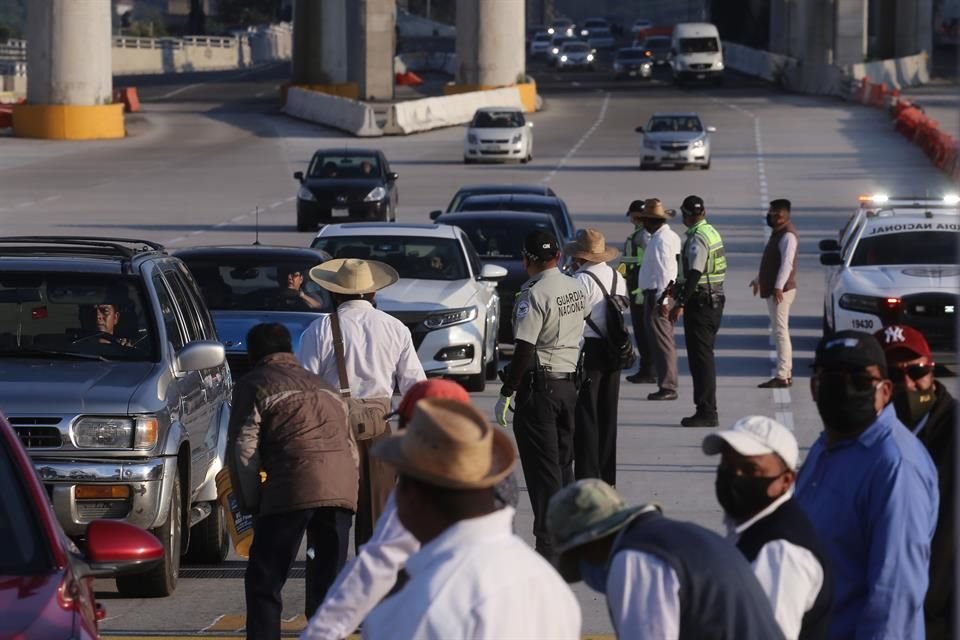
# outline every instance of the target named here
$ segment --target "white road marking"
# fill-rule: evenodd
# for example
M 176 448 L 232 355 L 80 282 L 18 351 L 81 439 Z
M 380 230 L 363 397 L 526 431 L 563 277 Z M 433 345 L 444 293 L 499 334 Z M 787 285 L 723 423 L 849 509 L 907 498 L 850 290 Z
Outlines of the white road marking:
M 19 209 L 28 207 L 33 205 L 37 203 L 36 202 L 31 200 L 32 201 L 25 201 L 18 204 L 14 206 L 14 209 Z
M 589 139 L 605 119 L 610 99 L 610 94 L 606 92 L 600 110 L 596 119 L 592 125 L 583 135 L 554 168 L 542 180 L 542 182 L 549 182 L 576 154 L 584 143 Z
M 238 223 L 256 214 L 256 209 L 243 213 L 226 220 L 212 224 L 204 228 L 194 230 L 185 235 L 179 236 L 172 239 L 163 241 L 162 244 L 168 245 L 177 244 L 191 238 L 193 238 L 211 231 L 221 229 L 230 225 Z M 278 201 L 271 209 L 284 203 L 282 201 Z
M 53 195 L 47 197 L 40 200 L 41 203 L 48 203 L 56 201 L 62 198 L 61 197 L 60 195 Z
M 282 201 L 277 201 L 271 204 L 269 208 L 274 209 L 284 204 L 284 201 L 280 200 Z
M 163 100 L 170 98 L 197 87 L 202 86 L 202 83 L 195 83 L 178 88 L 171 91 L 167 93 L 149 99 L 148 101 Z

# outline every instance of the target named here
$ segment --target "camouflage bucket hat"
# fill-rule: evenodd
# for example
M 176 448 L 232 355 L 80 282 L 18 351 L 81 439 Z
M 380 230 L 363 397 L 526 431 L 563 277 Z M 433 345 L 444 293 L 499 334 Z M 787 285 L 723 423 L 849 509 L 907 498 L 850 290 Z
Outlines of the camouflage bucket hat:
M 557 553 L 563 554 L 572 549 L 606 537 L 618 531 L 643 512 L 649 510 L 649 506 L 628 507 L 618 493 L 609 484 L 597 479 L 584 479 L 567 486 L 553 496 L 549 503 L 547 515 L 547 526 Z

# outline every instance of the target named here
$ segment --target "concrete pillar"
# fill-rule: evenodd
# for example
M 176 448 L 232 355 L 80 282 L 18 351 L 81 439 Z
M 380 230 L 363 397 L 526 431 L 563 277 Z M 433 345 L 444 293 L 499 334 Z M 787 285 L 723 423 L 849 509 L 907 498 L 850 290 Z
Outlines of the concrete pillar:
M 14 134 L 18 136 L 57 139 L 93 139 L 124 137 L 123 104 L 113 104 L 111 9 L 111 0 L 31 0 L 28 4 L 27 49 L 28 77 L 27 102 L 14 108 Z
M 894 56 L 899 58 L 913 55 L 925 51 L 932 54 L 932 40 L 933 4 L 932 0 L 896 0 L 896 24 L 894 44 Z
M 865 62 L 867 54 L 867 30 L 868 0 L 836 0 L 836 19 L 834 59 L 834 63 L 838 65 L 847 65 Z
M 347 30 L 348 0 L 300 0 L 294 4 L 294 21 L 292 75 L 292 83 L 299 85 L 340 85 L 348 82 L 348 43 Z
M 349 0 L 350 11 L 347 20 L 347 31 L 350 43 L 349 78 L 359 86 L 359 92 L 361 100 L 391 100 L 394 95 L 394 58 L 396 51 L 396 0 Z
M 525 76 L 525 3 L 517 0 L 457 0 L 456 51 L 458 64 L 456 82 L 461 85 L 494 87 L 515 84 Z
M 802 12 L 802 19 L 795 29 L 801 34 L 801 45 L 797 56 L 800 60 L 800 90 L 806 92 L 819 93 L 823 91 L 829 80 L 829 70 L 834 61 L 835 31 L 835 23 L 834 0 L 809 0 Z

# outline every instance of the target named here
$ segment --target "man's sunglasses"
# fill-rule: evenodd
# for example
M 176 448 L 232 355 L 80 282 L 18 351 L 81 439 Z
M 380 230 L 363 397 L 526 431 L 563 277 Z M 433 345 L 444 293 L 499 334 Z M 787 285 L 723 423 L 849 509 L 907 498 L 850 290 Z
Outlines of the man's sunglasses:
M 892 367 L 889 373 L 889 378 L 895 383 L 902 383 L 908 376 L 912 381 L 917 381 L 929 375 L 934 371 L 935 363 L 929 363 L 927 364 L 913 364 L 911 365 Z

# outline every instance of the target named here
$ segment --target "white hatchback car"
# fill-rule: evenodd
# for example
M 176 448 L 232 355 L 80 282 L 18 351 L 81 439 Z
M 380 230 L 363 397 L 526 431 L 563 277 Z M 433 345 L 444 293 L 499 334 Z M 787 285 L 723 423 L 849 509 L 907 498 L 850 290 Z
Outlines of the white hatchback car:
M 464 141 L 464 150 L 463 159 L 465 164 L 481 162 L 529 162 L 533 157 L 533 123 L 526 120 L 522 109 L 515 107 L 486 107 L 477 110 L 472 120 L 468 125 Z
M 470 241 L 459 228 L 441 224 L 414 225 L 410 224 L 355 223 L 327 225 L 320 230 L 312 244 L 336 258 L 361 258 L 384 262 L 399 271 L 400 281 L 376 293 L 377 307 L 402 321 L 410 329 L 419 358 L 428 376 L 441 376 L 459 379 L 469 391 L 483 391 L 487 380 L 495 380 L 499 366 L 498 334 L 501 319 L 497 282 L 507 276 L 506 268 L 490 264 L 482 265 Z
M 824 301 L 823 324 L 825 334 L 846 329 L 874 332 L 891 324 L 906 324 L 923 332 L 933 352 L 936 364 L 953 365 L 957 363 L 956 312 L 960 282 L 960 268 L 956 261 L 956 249 L 960 231 L 960 198 L 952 195 L 942 199 L 912 198 L 896 198 L 881 196 L 861 200 L 861 205 L 840 233 L 840 240 L 828 239 L 820 242 L 820 262 L 827 267 Z

